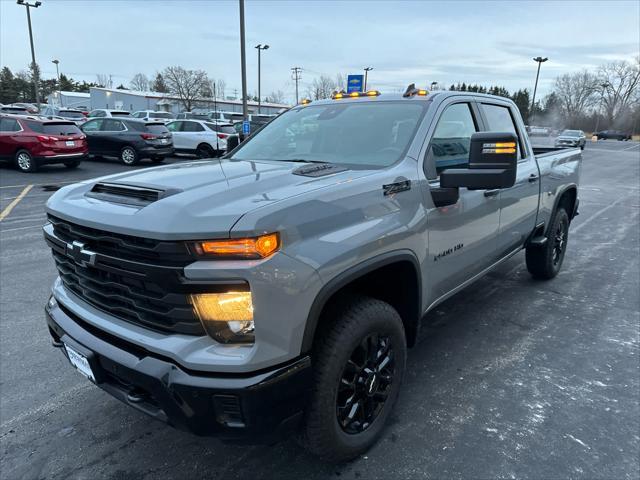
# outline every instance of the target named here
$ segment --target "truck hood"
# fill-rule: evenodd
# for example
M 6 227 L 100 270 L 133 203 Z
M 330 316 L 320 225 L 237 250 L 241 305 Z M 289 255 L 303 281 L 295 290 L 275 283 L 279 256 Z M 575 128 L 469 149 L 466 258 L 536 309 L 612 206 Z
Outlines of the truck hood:
M 86 181 L 65 187 L 54 194 L 47 203 L 47 212 L 55 216 L 90 227 L 113 232 L 162 240 L 172 240 L 218 238 L 228 237 L 234 224 L 246 213 L 264 206 L 371 174 L 374 170 L 344 170 L 315 177 L 293 174 L 306 164 L 301 163 L 266 161 L 207 160 L 180 163 L 117 174 Z M 91 190 L 99 182 L 128 186 L 157 189 L 167 192 L 164 197 L 143 205 L 129 205 L 116 200 L 92 195 Z M 274 231 L 280 226 L 273 225 Z

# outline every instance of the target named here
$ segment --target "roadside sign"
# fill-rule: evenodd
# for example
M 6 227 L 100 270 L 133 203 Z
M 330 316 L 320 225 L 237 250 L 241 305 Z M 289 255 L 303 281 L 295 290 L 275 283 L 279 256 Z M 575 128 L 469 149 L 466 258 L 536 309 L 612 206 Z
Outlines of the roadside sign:
M 250 125 L 249 121 L 245 120 L 244 119 L 242 126 L 242 131 L 245 136 L 248 136 L 250 133 Z
M 358 92 L 363 92 L 364 75 L 359 74 L 357 75 L 348 75 L 347 80 L 347 93 Z

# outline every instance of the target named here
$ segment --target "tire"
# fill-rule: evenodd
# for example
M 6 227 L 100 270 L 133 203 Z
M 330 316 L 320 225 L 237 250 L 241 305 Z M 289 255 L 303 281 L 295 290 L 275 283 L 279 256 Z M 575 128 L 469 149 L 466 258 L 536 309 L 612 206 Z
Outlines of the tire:
M 121 149 L 120 156 L 120 161 L 127 166 L 131 166 L 136 165 L 139 161 L 139 157 L 137 152 L 134 147 L 127 146 Z
M 196 151 L 196 155 L 197 157 L 202 159 L 207 158 L 214 158 L 215 156 L 215 152 L 213 148 L 206 144 L 202 144 L 197 147 Z
M 397 399 L 405 367 L 406 357 L 406 340 L 402 321 L 396 310 L 385 302 L 368 297 L 355 296 L 347 297 L 335 307 L 330 317 L 336 319 L 322 335 L 314 348 L 314 382 L 311 402 L 305 414 L 305 421 L 299 441 L 308 451 L 330 462 L 343 462 L 362 454 L 378 440 Z
M 18 169 L 23 172 L 32 173 L 38 171 L 38 166 L 29 152 L 25 150 L 19 150 L 15 156 L 15 164 Z
M 74 169 L 78 167 L 80 165 L 81 161 L 79 160 L 75 160 L 73 161 L 65 162 L 64 164 L 66 168 L 70 169 Z
M 581 148 L 579 149 L 584 150 L 585 146 L 586 145 L 583 145 L 579 147 Z
M 547 280 L 555 277 L 560 271 L 566 251 L 567 242 L 568 240 L 569 218 L 565 208 L 561 206 L 557 208 L 550 226 L 546 235 L 547 241 L 545 245 L 541 247 L 528 246 L 526 250 L 526 264 L 528 270 L 534 278 Z

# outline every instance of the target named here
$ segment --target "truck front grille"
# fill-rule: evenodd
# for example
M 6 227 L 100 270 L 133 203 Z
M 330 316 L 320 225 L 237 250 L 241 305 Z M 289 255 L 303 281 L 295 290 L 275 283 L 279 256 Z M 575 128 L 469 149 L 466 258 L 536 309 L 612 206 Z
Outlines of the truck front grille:
M 168 332 L 196 335 L 204 335 L 205 333 L 188 300 L 188 294 L 202 287 L 190 285 L 183 275 L 183 267 L 194 261 L 183 242 L 168 242 L 112 233 L 75 224 L 49 215 L 50 224 L 44 227 L 45 238 L 50 247 L 61 279 L 65 287 L 91 305 L 111 315 L 148 328 Z

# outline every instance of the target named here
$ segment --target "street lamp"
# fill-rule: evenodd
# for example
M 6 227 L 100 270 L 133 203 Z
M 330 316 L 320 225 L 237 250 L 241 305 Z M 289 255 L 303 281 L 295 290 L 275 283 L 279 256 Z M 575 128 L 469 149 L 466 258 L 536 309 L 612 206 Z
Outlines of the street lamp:
M 60 82 L 59 63 L 60 63 L 59 60 L 55 59 L 51 61 L 56 65 L 57 78 L 60 106 L 62 106 L 62 102 L 61 89 Z
M 260 113 L 261 105 L 261 51 L 263 50 L 267 50 L 269 47 L 269 45 L 265 45 L 259 44 L 258 45 L 254 47 L 258 50 L 258 113 Z
M 430 87 L 432 91 L 436 91 L 438 84 L 438 82 L 437 81 L 433 81 L 432 83 L 431 81 Z
M 30 12 L 30 8 L 37 8 L 43 4 L 39 1 L 34 2 L 36 3 L 31 4 L 24 0 L 17 0 L 17 5 L 22 5 L 26 7 L 30 40 L 31 51 L 32 61 L 33 77 L 35 96 L 36 103 L 39 104 L 38 78 L 35 74 L 36 62 L 35 58 L 35 54 L 32 31 Z
M 533 60 L 538 63 L 536 79 L 534 89 L 531 110 L 531 117 L 529 121 L 529 123 L 533 123 L 531 122 L 532 120 L 534 115 L 535 103 L 535 99 L 536 95 L 539 76 L 541 64 L 547 61 L 549 59 L 546 57 L 541 57 L 540 56 L 533 58 Z
M 369 71 L 373 70 L 373 67 L 365 67 L 364 70 L 365 74 L 364 85 L 364 89 L 365 93 L 367 91 L 367 87 L 368 73 Z
M 612 86 L 607 82 L 600 84 L 601 88 L 602 88 L 601 92 L 600 105 L 600 109 L 602 109 L 603 100 L 605 89 L 610 86 Z M 594 130 L 594 134 L 598 132 L 598 129 L 600 117 L 600 112 L 596 112 L 596 122 Z

